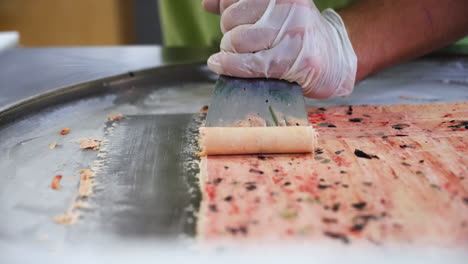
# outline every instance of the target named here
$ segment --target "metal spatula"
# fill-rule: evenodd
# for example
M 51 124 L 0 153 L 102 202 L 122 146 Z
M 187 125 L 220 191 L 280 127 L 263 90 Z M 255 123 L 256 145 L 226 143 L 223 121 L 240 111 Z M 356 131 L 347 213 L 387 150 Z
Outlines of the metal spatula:
M 249 79 L 220 76 L 215 86 L 208 112 L 206 122 L 207 127 L 260 126 L 285 126 L 308 125 L 307 116 L 303 94 L 299 85 L 285 81 L 274 79 Z

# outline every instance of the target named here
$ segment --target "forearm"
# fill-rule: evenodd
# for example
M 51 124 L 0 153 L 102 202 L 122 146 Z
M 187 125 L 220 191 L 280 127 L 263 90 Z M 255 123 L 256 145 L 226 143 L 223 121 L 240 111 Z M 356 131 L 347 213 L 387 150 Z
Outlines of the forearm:
M 445 46 L 461 38 L 468 35 L 468 0 L 362 0 L 356 4 L 339 12 L 346 26 L 352 44 L 358 58 L 358 65 L 356 79 L 358 81 L 373 73 L 391 65 L 423 55 L 434 50 Z

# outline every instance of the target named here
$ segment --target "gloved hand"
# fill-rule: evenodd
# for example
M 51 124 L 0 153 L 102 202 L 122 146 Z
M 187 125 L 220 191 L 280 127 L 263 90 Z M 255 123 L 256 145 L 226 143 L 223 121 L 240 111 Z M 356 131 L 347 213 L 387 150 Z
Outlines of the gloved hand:
M 224 34 L 221 43 L 221 51 L 208 59 L 208 67 L 213 71 L 219 74 L 248 78 L 262 77 L 282 79 L 302 85 L 304 96 L 323 99 L 328 97 L 349 95 L 353 91 L 357 66 L 357 58 L 353 49 L 342 20 L 338 14 L 329 8 L 320 14 L 312 0 L 204 0 L 203 5 L 208 11 L 221 13 L 221 29 Z

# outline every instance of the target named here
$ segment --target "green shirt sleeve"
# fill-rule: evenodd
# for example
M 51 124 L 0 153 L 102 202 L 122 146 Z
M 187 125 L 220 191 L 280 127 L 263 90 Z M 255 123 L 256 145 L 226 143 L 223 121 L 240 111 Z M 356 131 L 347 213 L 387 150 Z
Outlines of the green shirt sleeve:
M 218 46 L 222 35 L 220 28 L 219 16 L 204 11 L 201 4 L 201 0 L 159 0 L 159 6 L 164 45 L 172 47 L 180 46 L 197 47 Z

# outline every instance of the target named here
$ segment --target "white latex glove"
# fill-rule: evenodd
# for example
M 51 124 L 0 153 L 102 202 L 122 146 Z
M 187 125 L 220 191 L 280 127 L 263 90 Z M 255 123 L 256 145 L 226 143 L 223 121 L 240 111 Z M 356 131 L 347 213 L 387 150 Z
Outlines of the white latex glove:
M 208 59 L 208 67 L 213 71 L 219 74 L 248 78 L 262 77 L 282 79 L 297 83 L 302 86 L 304 95 L 313 98 L 324 98 L 349 95 L 353 90 L 357 66 L 357 58 L 351 44 L 343 22 L 339 15 L 331 9 L 319 12 L 312 0 L 219 0 L 218 4 L 221 15 L 221 28 L 224 34 L 221 43 L 221 52 L 213 55 Z M 223 3 L 228 2 L 228 7 L 224 9 Z

